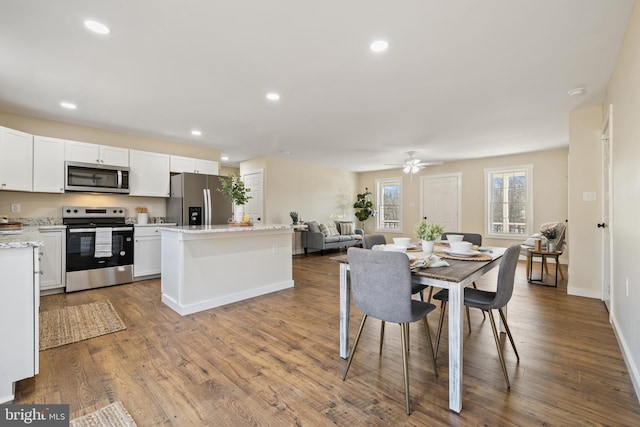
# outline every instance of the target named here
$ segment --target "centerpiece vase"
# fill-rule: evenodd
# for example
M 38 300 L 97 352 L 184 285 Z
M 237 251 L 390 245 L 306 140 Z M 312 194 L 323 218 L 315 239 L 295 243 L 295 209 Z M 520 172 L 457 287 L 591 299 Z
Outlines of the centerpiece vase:
M 237 223 L 242 223 L 243 221 L 244 205 L 234 205 L 234 222 Z
M 434 250 L 435 240 L 421 240 L 422 250 L 425 253 L 429 254 L 433 253 Z

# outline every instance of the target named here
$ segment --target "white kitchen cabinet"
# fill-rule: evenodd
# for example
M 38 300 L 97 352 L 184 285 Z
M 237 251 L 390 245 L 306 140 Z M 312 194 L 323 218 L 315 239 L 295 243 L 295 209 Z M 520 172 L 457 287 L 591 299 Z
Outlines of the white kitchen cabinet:
M 25 191 L 32 192 L 33 182 L 33 135 L 11 129 L 0 127 L 0 190 Z
M 135 226 L 134 231 L 134 280 L 138 280 L 147 279 L 154 276 L 159 276 L 161 272 L 161 236 L 160 227 L 164 227 L 169 226 L 164 224 L 157 226 Z
M 170 169 L 172 173 L 181 173 L 185 172 L 212 175 L 218 175 L 219 171 L 219 167 L 218 162 L 209 160 L 199 159 L 180 156 L 170 155 Z
M 39 247 L 40 275 L 40 292 L 44 295 L 64 291 L 65 284 L 66 256 L 66 234 L 64 229 L 54 229 L 50 230 L 44 229 L 40 229 L 44 245 Z
M 65 146 L 65 140 L 54 138 L 38 136 L 34 136 L 33 145 L 33 192 L 60 193 L 64 193 L 64 176 Z
M 3 276 L 0 284 L 0 343 L 4 343 L 0 352 L 0 403 L 12 401 L 15 394 L 15 382 L 34 376 L 39 372 L 39 274 L 38 247 L 27 246 L 12 248 L 0 248 L 0 270 Z
M 65 157 L 67 161 L 90 163 L 113 166 L 118 166 L 129 167 L 129 150 L 124 148 L 74 141 L 67 140 L 65 146 Z
M 169 197 L 170 187 L 170 155 L 164 154 L 134 150 L 130 150 L 130 172 L 129 183 L 131 196 Z

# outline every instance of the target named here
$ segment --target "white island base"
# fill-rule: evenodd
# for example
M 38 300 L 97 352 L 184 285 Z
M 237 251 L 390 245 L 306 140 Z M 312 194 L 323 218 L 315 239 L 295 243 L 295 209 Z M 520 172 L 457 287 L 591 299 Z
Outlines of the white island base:
M 285 225 L 273 225 L 271 226 L 239 227 L 219 226 L 188 226 L 162 229 L 162 253 L 161 282 L 162 302 L 181 315 L 185 315 L 277 291 L 293 287 L 292 270 L 292 227 Z

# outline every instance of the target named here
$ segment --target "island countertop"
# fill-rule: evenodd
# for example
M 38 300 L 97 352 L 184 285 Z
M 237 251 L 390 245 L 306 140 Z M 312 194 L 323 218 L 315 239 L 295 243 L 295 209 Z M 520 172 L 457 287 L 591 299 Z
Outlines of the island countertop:
M 281 224 L 270 224 L 268 225 L 238 226 L 222 225 L 189 226 L 169 227 L 159 227 L 163 231 L 167 231 L 176 233 L 191 234 L 223 233 L 234 232 L 241 232 L 264 231 L 293 229 L 293 225 Z

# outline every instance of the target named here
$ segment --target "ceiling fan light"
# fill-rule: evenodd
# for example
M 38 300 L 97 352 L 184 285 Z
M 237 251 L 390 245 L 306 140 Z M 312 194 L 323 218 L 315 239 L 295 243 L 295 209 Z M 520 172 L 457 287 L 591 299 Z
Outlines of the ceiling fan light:
M 411 171 L 412 175 L 413 173 L 417 173 L 420 169 L 420 167 L 415 165 L 411 167 Z
M 411 171 L 411 166 L 406 166 L 403 168 L 403 172 L 406 174 L 410 173 Z

